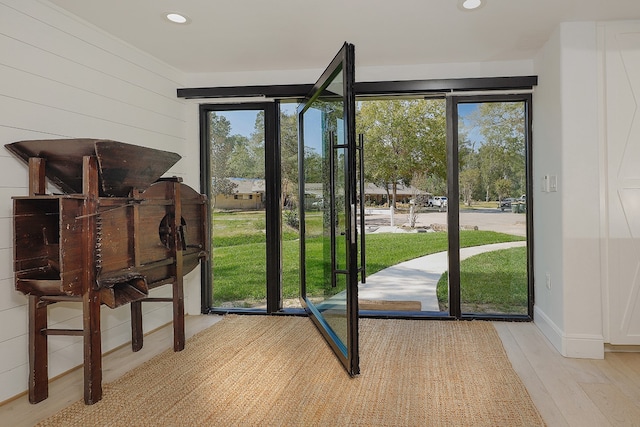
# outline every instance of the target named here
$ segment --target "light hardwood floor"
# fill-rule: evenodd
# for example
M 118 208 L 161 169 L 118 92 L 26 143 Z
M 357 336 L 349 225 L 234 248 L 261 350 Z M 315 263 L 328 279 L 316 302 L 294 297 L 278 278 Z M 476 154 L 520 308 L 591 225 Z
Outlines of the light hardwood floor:
M 640 426 L 640 352 L 606 352 L 604 360 L 566 358 L 561 356 L 533 323 L 510 323 L 494 322 L 513 367 L 520 377 L 548 426 L 578 426 L 582 427 L 629 426 Z
M 533 323 L 518 323 L 494 322 L 513 367 L 520 376 L 547 424 L 552 427 L 557 426 L 640 426 L 640 353 L 607 353 L 604 360 L 569 359 L 560 356 Z M 29 404 L 26 396 L 21 396 L 0 406 L 0 425 L 15 426 L 29 426 L 82 398 L 83 381 L 81 368 L 50 382 L 50 398 L 36 405 Z M 110 382 L 171 346 L 172 327 L 168 325 L 146 336 L 143 350 L 133 354 L 127 345 L 103 357 L 103 382 Z M 186 323 L 188 337 L 220 320 L 220 316 L 188 316 Z

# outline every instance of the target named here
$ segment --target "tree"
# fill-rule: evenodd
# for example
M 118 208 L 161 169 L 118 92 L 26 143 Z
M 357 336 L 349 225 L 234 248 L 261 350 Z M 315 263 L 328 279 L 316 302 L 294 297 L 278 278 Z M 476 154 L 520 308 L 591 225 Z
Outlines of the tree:
M 231 195 L 237 186 L 229 178 L 229 160 L 235 144 L 235 139 L 229 137 L 231 129 L 231 125 L 228 119 L 213 112 L 209 113 L 209 129 L 211 177 L 211 195 L 214 208 L 217 195 Z
M 464 128 L 469 135 L 475 129 L 481 137 L 478 150 L 472 149 L 475 154 L 475 167 L 479 169 L 486 201 L 490 200 L 492 196 L 503 197 L 510 194 L 525 194 L 526 183 L 525 168 L 525 111 L 523 102 L 487 102 L 479 104 L 478 109 L 466 117 Z M 509 189 L 504 188 L 507 180 L 512 184 Z
M 281 155 L 281 206 L 284 207 L 288 203 L 292 208 L 294 201 L 298 199 L 298 145 L 297 114 L 295 113 L 288 115 L 282 112 L 280 116 L 280 133 Z
M 466 169 L 460 172 L 459 177 L 460 192 L 463 197 L 464 202 L 467 206 L 471 206 L 473 198 L 474 189 L 477 187 L 481 180 L 480 171 L 475 168 L 469 168 L 471 169 Z
M 252 146 L 249 138 L 239 135 L 233 135 L 228 137 L 232 150 L 229 156 L 227 164 L 227 173 L 229 177 L 240 178 L 255 179 L 264 177 L 264 166 L 260 164 L 260 160 L 257 156 L 255 150 Z M 261 167 L 262 173 L 260 171 Z
M 511 180 L 507 179 L 500 179 L 495 182 L 495 189 L 498 196 L 498 199 L 501 200 L 509 195 L 512 190 L 512 184 Z
M 361 102 L 356 121 L 358 132 L 364 134 L 365 174 L 367 180 L 387 189 L 391 188 L 392 196 L 391 205 L 395 207 L 398 184 L 410 185 L 415 174 L 434 175 L 446 179 L 446 124 L 443 100 L 387 100 Z
M 254 124 L 254 130 L 248 137 L 243 135 L 235 135 L 227 136 L 233 148 L 228 161 L 228 175 L 236 178 L 255 179 L 264 179 L 265 175 L 265 144 L 264 121 L 264 111 L 259 111 L 256 116 Z
M 503 148 L 499 144 L 493 143 L 486 143 L 479 148 L 478 157 L 480 168 L 482 181 L 485 192 L 485 202 L 490 200 L 494 182 L 505 176 L 505 165 L 506 159 Z
M 447 181 L 438 175 L 434 174 L 428 174 L 421 172 L 416 172 L 411 181 L 411 185 L 417 189 L 428 193 L 432 195 L 436 195 L 447 194 Z
M 312 183 L 319 183 L 323 182 L 323 161 L 321 154 L 310 148 L 306 147 L 305 151 L 304 166 L 304 170 L 305 182 Z

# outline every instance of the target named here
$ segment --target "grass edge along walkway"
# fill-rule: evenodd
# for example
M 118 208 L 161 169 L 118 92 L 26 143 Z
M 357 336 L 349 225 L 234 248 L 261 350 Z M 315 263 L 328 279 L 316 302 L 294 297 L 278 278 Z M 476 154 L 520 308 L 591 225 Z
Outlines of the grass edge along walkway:
M 214 304 L 218 305 L 225 301 L 259 301 L 264 299 L 266 294 L 265 278 L 266 274 L 265 243 L 249 243 L 214 248 L 213 255 L 214 293 Z M 406 233 L 366 234 L 367 275 L 369 275 L 388 267 L 412 259 L 447 250 L 448 242 L 447 233 Z M 282 264 L 283 298 L 296 298 L 299 293 L 299 279 L 298 275 L 299 265 L 299 240 L 284 240 L 282 249 L 283 259 Z M 460 247 L 480 246 L 486 244 L 526 240 L 524 237 L 490 231 L 462 230 L 460 234 Z M 306 247 L 312 258 L 321 259 L 322 249 L 322 240 L 318 238 L 309 239 Z M 312 295 L 316 291 L 320 296 L 323 292 L 321 275 L 308 279 L 309 288 L 307 294 Z M 312 267 L 309 271 L 320 270 Z

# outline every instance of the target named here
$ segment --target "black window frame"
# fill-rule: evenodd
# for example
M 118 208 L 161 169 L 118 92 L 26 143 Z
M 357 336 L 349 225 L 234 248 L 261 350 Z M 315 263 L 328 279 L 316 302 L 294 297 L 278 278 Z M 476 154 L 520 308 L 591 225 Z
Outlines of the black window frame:
M 266 284 L 267 304 L 266 309 L 225 309 L 224 312 L 250 312 L 271 313 L 279 311 L 282 306 L 282 298 L 281 275 L 282 265 L 280 236 L 281 222 L 280 189 L 281 172 L 280 168 L 279 109 L 279 102 L 270 102 L 221 104 L 203 104 L 199 105 L 200 135 L 200 169 L 201 174 L 200 187 L 202 193 L 210 197 L 210 184 L 211 180 L 210 169 L 208 130 L 208 113 L 218 111 L 247 110 L 263 110 L 265 114 L 265 201 L 266 263 Z M 212 253 L 202 264 L 201 273 L 201 313 L 208 313 L 212 312 L 213 291 L 211 278 L 212 274 Z M 207 216 L 211 218 L 210 204 L 207 204 Z
M 527 225 L 528 315 L 490 314 L 462 314 L 460 310 L 459 289 L 459 209 L 451 205 L 448 212 L 449 234 L 449 281 L 457 280 L 458 291 L 451 294 L 449 305 L 454 308 L 448 313 L 432 313 L 412 312 L 406 313 L 360 310 L 360 317 L 419 319 L 480 319 L 502 321 L 532 321 L 534 302 L 533 250 L 534 244 L 533 231 L 532 124 L 532 92 L 538 81 L 538 76 L 525 76 L 422 80 L 365 82 L 355 82 L 355 93 L 358 100 L 366 97 L 385 98 L 395 96 L 445 97 L 447 101 L 447 174 L 449 197 L 454 200 L 458 198 L 457 115 L 457 104 L 461 99 L 465 102 L 482 102 L 502 100 L 525 102 L 527 119 L 526 175 L 528 196 Z M 281 232 L 280 182 L 281 178 L 280 159 L 281 149 L 279 137 L 280 101 L 300 101 L 314 85 L 310 84 L 291 85 L 266 85 L 184 88 L 177 89 L 177 97 L 188 99 L 229 99 L 228 103 L 200 104 L 200 118 L 201 191 L 207 194 L 209 170 L 206 112 L 239 109 L 265 109 L 265 165 L 267 228 L 267 309 L 222 309 L 211 307 L 212 300 L 211 261 L 204 262 L 202 269 L 202 313 L 247 313 L 304 315 L 304 309 L 286 309 L 282 308 L 281 259 Z M 242 103 L 243 98 L 260 97 L 259 101 L 248 100 Z
M 462 313 L 460 303 L 460 238 L 459 205 L 455 202 L 448 205 L 447 217 L 448 227 L 450 231 L 448 238 L 449 248 L 449 280 L 455 284 L 450 290 L 450 297 L 449 304 L 451 316 L 457 319 L 482 320 L 533 321 L 534 295 L 533 250 L 534 246 L 533 237 L 533 207 L 534 199 L 533 195 L 532 162 L 532 93 L 504 93 L 502 94 L 488 94 L 454 95 L 447 98 L 447 188 L 450 200 L 459 200 L 458 118 L 458 105 L 470 103 L 505 102 L 523 102 L 525 107 L 525 137 L 526 141 L 525 154 L 525 168 L 527 201 L 526 218 L 527 266 L 527 280 L 528 300 L 527 315 L 509 314 Z

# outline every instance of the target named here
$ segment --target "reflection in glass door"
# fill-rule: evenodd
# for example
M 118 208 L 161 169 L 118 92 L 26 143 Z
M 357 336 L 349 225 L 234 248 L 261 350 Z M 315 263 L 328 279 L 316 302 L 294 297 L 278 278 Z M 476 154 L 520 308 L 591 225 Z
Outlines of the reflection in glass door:
M 300 249 L 300 283 L 301 303 L 351 376 L 359 373 L 357 284 L 358 280 L 358 233 L 356 221 L 359 210 L 356 183 L 355 98 L 353 91 L 353 45 L 345 44 L 318 82 L 305 102 L 299 109 L 300 221 L 301 244 Z
M 530 127 L 528 117 L 527 98 L 507 97 L 460 98 L 456 104 L 457 121 L 458 181 L 458 192 L 460 259 L 459 282 L 460 314 L 465 315 L 530 315 L 531 287 L 529 277 L 527 228 L 531 194 L 527 178 Z M 472 238 L 475 228 L 493 232 L 471 246 L 464 243 Z

